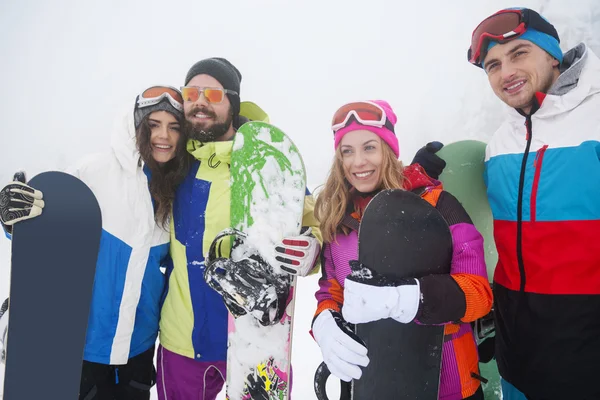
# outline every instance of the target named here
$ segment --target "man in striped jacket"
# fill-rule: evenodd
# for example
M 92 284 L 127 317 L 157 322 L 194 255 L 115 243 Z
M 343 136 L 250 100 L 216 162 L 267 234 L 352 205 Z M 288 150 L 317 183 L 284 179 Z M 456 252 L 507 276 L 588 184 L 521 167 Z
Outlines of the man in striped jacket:
M 505 399 L 600 399 L 600 385 L 595 381 L 600 372 L 600 250 L 596 237 L 600 225 L 600 60 L 583 42 L 563 55 L 559 45 L 559 37 L 554 27 L 536 12 L 528 9 L 505 9 L 487 18 L 473 32 L 469 61 L 484 70 L 495 94 L 509 106 L 508 115 L 487 146 L 485 168 L 487 191 L 494 218 L 494 234 L 499 256 L 494 278 L 496 333 L 496 355 Z

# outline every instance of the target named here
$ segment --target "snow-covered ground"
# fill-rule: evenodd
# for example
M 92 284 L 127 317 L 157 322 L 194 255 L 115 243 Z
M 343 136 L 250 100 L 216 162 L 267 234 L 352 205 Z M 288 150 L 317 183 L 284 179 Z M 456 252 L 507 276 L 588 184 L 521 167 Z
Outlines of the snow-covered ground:
M 505 0 L 481 0 L 404 2 L 377 0 L 286 1 L 276 0 L 233 1 L 133 0 L 90 2 L 74 0 L 36 1 L 0 2 L 0 130 L 2 149 L 0 160 L 0 185 L 9 180 L 16 169 L 24 169 L 32 176 L 44 170 L 64 168 L 87 153 L 107 150 L 113 121 L 123 104 L 131 104 L 138 91 L 154 83 L 181 86 L 188 68 L 199 59 L 215 56 L 227 57 L 243 72 L 241 99 L 256 101 L 270 114 L 272 122 L 290 134 L 305 158 L 311 190 L 323 183 L 333 155 L 333 141 L 329 126 L 332 113 L 343 102 L 359 99 L 386 98 L 400 117 L 396 131 L 401 143 L 401 158 L 409 163 L 418 147 L 431 140 L 451 141 L 467 138 L 487 140 L 502 119 L 502 107 L 489 88 L 485 74 L 465 61 L 472 30 L 481 19 L 503 7 L 526 6 L 542 12 L 557 28 L 565 50 L 584 40 L 600 55 L 600 2 L 596 0 L 522 0 L 516 4 Z M 296 313 L 293 362 L 294 372 L 293 398 L 313 400 L 312 378 L 322 354 L 308 333 L 316 302 L 317 276 L 300 280 Z M 0 300 L 8 295 L 10 248 L 7 240 L 0 240 Z

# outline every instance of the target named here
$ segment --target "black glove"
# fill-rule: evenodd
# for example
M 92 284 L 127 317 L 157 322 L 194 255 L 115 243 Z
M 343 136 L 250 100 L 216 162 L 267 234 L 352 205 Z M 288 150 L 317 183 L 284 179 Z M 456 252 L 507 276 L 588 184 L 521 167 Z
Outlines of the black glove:
M 24 172 L 17 172 L 14 176 L 13 181 L 0 191 L 0 222 L 5 231 L 11 233 L 13 224 L 20 221 L 35 217 L 41 214 L 44 206 L 43 193 L 25 184 L 25 176 Z
M 410 165 L 417 163 L 422 166 L 427 174 L 434 179 L 438 179 L 446 165 L 445 161 L 435 154 L 444 146 L 441 142 L 435 141 L 430 143 L 418 150 Z
M 495 357 L 495 322 L 492 309 L 488 314 L 476 320 L 473 324 L 473 329 L 478 347 L 479 358 L 481 363 L 487 363 Z

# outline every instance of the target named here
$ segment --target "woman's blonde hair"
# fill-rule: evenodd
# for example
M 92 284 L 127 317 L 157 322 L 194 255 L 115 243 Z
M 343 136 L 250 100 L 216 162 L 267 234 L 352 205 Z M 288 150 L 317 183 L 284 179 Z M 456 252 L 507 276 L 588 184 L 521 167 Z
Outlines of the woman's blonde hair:
M 329 243 L 333 241 L 337 232 L 341 231 L 345 234 L 349 234 L 349 229 L 341 224 L 343 218 L 352 199 L 351 192 L 353 188 L 351 184 L 347 181 L 345 177 L 342 159 L 341 146 L 337 147 L 332 166 L 325 184 L 320 189 L 317 196 L 314 212 L 316 217 L 320 222 L 320 227 L 324 242 Z M 404 187 L 405 177 L 403 173 L 404 165 L 396 156 L 390 147 L 382 140 L 382 149 L 383 155 L 380 179 L 378 189 L 382 190 L 389 189 L 401 189 Z

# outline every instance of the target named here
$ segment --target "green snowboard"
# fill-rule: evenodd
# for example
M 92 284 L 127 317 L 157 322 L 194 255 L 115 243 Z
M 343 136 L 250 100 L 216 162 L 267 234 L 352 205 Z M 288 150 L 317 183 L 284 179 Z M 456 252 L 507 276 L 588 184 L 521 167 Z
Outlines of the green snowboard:
M 493 222 L 491 210 L 487 197 L 485 184 L 483 179 L 485 151 L 486 143 L 473 140 L 465 140 L 452 143 L 443 147 L 436 155 L 445 160 L 447 164 L 439 178 L 442 182 L 445 189 L 459 200 L 484 238 L 484 245 L 488 277 L 491 283 L 498 258 L 493 236 Z
M 280 320 L 269 326 L 262 326 L 251 313 L 235 318 L 230 313 L 228 333 L 227 378 L 227 395 L 230 400 L 265 399 L 285 400 L 289 399 L 294 299 L 296 280 L 280 269 L 274 253 L 275 245 L 286 236 L 297 236 L 301 230 L 306 184 L 304 163 L 296 146 L 281 130 L 264 122 L 253 121 L 245 124 L 237 131 L 234 141 L 231 164 L 231 226 L 246 235 L 243 243 L 232 250 L 231 260 L 240 260 L 258 253 L 269 265 L 272 273 L 279 282 L 289 285 L 290 289 L 285 312 Z
M 444 188 L 459 200 L 484 238 L 484 246 L 488 278 L 492 283 L 494 272 L 498 257 L 493 236 L 493 221 L 491 209 L 488 200 L 483 175 L 486 143 L 480 141 L 472 140 L 463 140 L 446 145 L 436 154 L 446 161 L 446 166 L 439 179 L 442 181 Z M 495 359 L 487 363 L 480 363 L 480 374 L 490 381 L 483 385 L 485 398 L 487 400 L 501 399 L 500 379 Z

